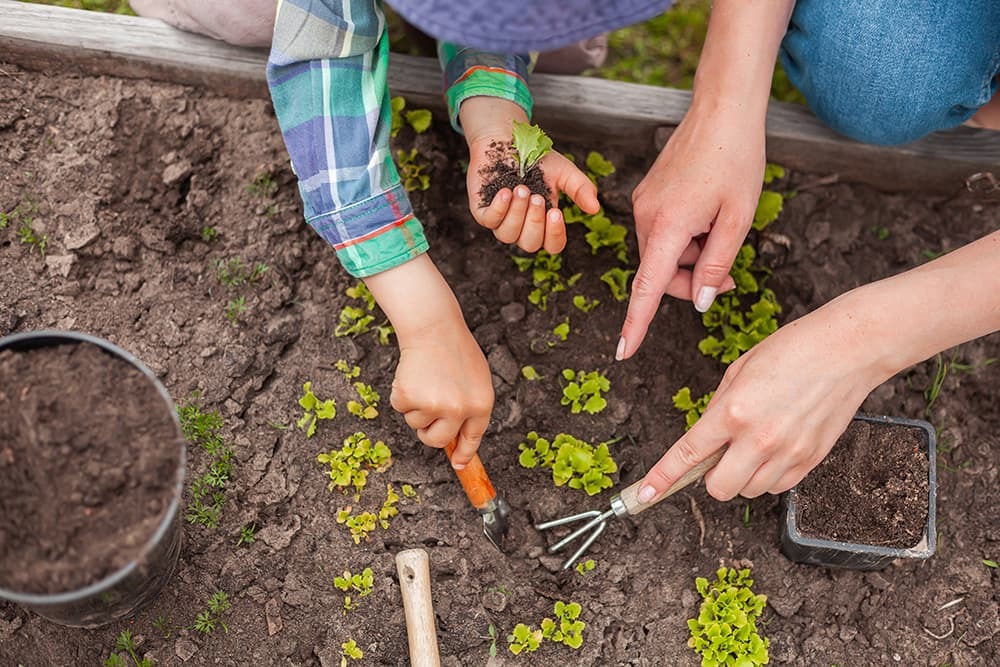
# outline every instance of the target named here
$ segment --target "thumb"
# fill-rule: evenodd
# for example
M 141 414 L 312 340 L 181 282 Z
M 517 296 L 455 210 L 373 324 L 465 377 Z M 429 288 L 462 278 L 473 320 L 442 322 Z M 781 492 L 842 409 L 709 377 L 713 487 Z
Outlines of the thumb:
M 585 174 L 564 156 L 560 154 L 554 154 L 552 162 L 555 169 L 556 176 L 554 185 L 556 190 L 563 192 L 584 212 L 590 214 L 596 213 L 600 208 L 600 204 L 597 198 L 597 187 Z M 558 200 L 558 192 L 554 192 L 553 196 Z
M 457 469 L 462 469 L 472 461 L 479 448 L 489 420 L 488 416 L 484 418 L 469 418 L 463 424 L 456 439 L 456 446 L 450 457 L 451 465 Z

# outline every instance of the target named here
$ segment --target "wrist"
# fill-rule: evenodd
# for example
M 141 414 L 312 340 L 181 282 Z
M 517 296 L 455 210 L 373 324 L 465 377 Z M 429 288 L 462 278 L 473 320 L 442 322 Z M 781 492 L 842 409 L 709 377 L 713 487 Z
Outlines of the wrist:
M 513 121 L 528 122 L 528 116 L 520 105 L 505 99 L 486 96 L 474 96 L 463 101 L 459 111 L 459 119 L 468 144 L 471 148 L 475 144 L 491 141 L 499 137 L 510 140 Z

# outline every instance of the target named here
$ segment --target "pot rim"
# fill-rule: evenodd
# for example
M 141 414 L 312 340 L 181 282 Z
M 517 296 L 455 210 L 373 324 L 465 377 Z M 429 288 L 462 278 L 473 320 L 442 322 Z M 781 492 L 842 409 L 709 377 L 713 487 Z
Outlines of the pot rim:
M 46 594 L 19 592 L 0 587 L 0 598 L 27 606 L 59 605 L 85 599 L 111 589 L 133 572 L 138 565 L 163 539 L 171 528 L 179 510 L 186 466 L 186 448 L 175 404 L 166 389 L 151 370 L 132 354 L 105 339 L 80 332 L 51 329 L 43 329 L 9 335 L 0 339 L 0 351 L 7 349 L 27 350 L 65 344 L 90 343 L 137 368 L 153 385 L 163 400 L 177 429 L 181 444 L 174 488 L 171 500 L 158 526 L 136 557 L 108 576 L 82 588 L 58 593 Z

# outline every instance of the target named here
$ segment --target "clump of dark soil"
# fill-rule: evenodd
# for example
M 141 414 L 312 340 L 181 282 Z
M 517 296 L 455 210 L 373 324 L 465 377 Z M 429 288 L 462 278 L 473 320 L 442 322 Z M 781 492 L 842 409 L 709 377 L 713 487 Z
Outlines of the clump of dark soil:
M 158 391 L 139 370 L 93 345 L 85 343 L 0 353 L 0 587 L 20 592 L 43 594 L 75 590 L 97 582 L 138 557 L 167 510 L 176 482 L 181 447 L 178 428 Z
M 512 142 L 501 142 L 493 141 L 487 153 L 488 163 L 480 169 L 480 175 L 485 180 L 480 192 L 480 206 L 485 207 L 490 205 L 498 192 L 506 187 L 512 190 L 517 186 L 522 184 L 527 186 L 531 192 L 543 196 L 546 202 L 546 211 L 551 207 L 551 192 L 545 181 L 544 174 L 541 167 L 537 164 L 527 171 L 524 178 L 520 177 Z
M 796 501 L 800 509 L 799 529 L 804 535 L 842 541 L 900 548 L 911 548 L 919 542 L 927 526 L 928 492 L 928 469 L 926 437 L 920 429 L 901 425 L 887 425 L 855 420 L 840 438 L 831 453 L 798 487 Z

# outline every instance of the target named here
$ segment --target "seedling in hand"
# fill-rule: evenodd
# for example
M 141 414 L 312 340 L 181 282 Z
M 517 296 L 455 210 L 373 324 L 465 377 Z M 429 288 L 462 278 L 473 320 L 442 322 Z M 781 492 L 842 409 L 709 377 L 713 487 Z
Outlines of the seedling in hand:
M 303 393 L 298 402 L 304 412 L 297 422 L 298 428 L 306 430 L 306 438 L 310 438 L 315 434 L 318 422 L 322 420 L 333 420 L 336 415 L 336 404 L 335 399 L 319 400 L 311 390 L 312 382 L 308 381 L 303 384 Z
M 528 172 L 547 154 L 552 150 L 553 142 L 540 127 L 527 123 L 513 121 L 512 135 L 514 152 L 516 157 L 519 177 L 523 180 Z

